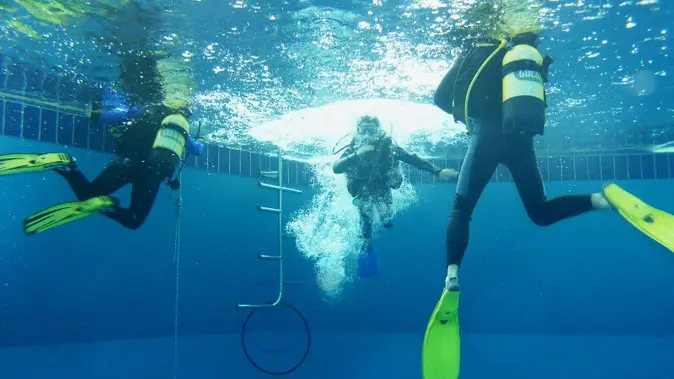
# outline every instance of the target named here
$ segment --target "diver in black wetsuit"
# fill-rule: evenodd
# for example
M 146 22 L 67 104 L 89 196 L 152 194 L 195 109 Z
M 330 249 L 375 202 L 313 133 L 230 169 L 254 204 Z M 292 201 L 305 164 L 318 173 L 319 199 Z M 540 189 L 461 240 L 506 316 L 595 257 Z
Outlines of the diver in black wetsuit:
M 0 155 L 0 175 L 7 175 L 54 170 L 66 179 L 78 200 L 54 205 L 24 219 L 24 233 L 32 235 L 100 213 L 130 229 L 137 229 L 143 224 L 152 207 L 162 182 L 166 180 L 173 190 L 179 187 L 178 179 L 186 154 L 200 155 L 204 147 L 190 136 L 190 125 L 187 119 L 191 114 L 188 108 L 192 88 L 190 70 L 181 55 L 156 50 L 155 31 L 161 27 L 154 16 L 145 17 L 159 9 L 149 2 L 145 8 L 133 1 L 118 16 L 117 23 L 122 27 L 137 27 L 136 32 L 124 34 L 116 41 L 126 49 L 121 55 L 121 70 L 117 90 L 108 87 L 92 111 L 93 123 L 99 122 L 116 137 L 114 152 L 117 156 L 91 183 L 79 170 L 75 159 L 67 154 L 59 153 L 35 154 L 20 153 Z M 128 184 L 132 185 L 131 203 L 128 208 L 121 207 L 118 200 L 109 195 Z M 170 51 L 180 51 L 176 44 Z
M 118 158 L 112 162 L 91 182 L 72 164 L 63 168 L 57 168 L 56 171 L 66 179 L 76 196 L 80 201 L 111 194 L 127 184 L 132 184 L 132 193 L 130 206 L 126 209 L 117 205 L 101 213 L 129 229 L 137 229 L 143 224 L 152 207 L 162 182 L 168 179 L 168 183 L 174 190 L 179 183 L 172 179 L 181 162 L 178 155 L 164 149 L 154 149 L 153 144 L 160 128 L 177 128 L 187 123 L 186 118 L 163 107 L 149 110 L 133 122 L 117 141 L 115 151 Z M 188 151 L 196 155 L 200 155 L 203 147 L 186 134 Z
M 449 378 L 463 377 L 461 364 L 460 291 L 458 272 L 469 238 L 469 223 L 476 204 L 498 165 L 502 163 L 509 168 L 528 215 L 535 224 L 545 226 L 597 209 L 616 209 L 634 226 L 674 252 L 674 239 L 668 225 L 674 225 L 674 217 L 650 206 L 614 184 L 607 185 L 601 193 L 565 196 L 547 200 L 537 164 L 533 142 L 535 136 L 544 132 L 546 103 L 545 86 L 547 71 L 552 59 L 541 55 L 537 48 L 540 27 L 535 12 L 528 14 L 502 1 L 483 0 L 474 4 L 464 16 L 469 38 L 461 38 L 462 53 L 442 81 L 435 94 L 435 104 L 466 125 L 471 137 L 470 145 L 461 170 L 451 217 L 447 230 L 447 271 L 444 288 L 427 324 L 422 350 L 422 373 L 424 377 Z M 475 45 L 474 33 L 498 36 L 499 40 L 483 40 Z
M 441 82 L 435 94 L 435 104 L 446 112 L 454 115 L 455 120 L 466 123 L 471 136 L 469 148 L 459 174 L 458 184 L 446 238 L 448 272 L 446 282 L 446 290 L 459 291 L 458 270 L 468 244 L 471 215 L 485 187 L 499 164 L 504 164 L 510 171 L 527 213 L 533 222 L 540 226 L 547 226 L 568 218 L 596 209 L 609 209 L 609 204 L 601 193 L 582 195 L 568 195 L 548 200 L 537 164 L 533 140 L 536 135 L 543 134 L 545 99 L 543 84 L 547 79 L 547 70 L 552 61 L 550 57 L 542 58 L 536 49 L 539 42 L 537 33 L 522 33 L 509 40 L 484 40 L 459 57 Z M 534 92 L 536 96 L 520 96 Z M 523 86 L 534 86 L 531 91 Z M 511 96 L 506 103 L 504 95 Z M 504 92 L 504 82 L 508 86 Z
M 113 128 L 117 137 L 114 152 L 118 158 L 112 162 L 91 182 L 72 164 L 56 169 L 68 182 L 74 193 L 80 201 L 111 194 L 127 184 L 132 184 L 132 194 L 129 208 L 123 208 L 118 205 L 101 213 L 130 229 L 137 229 L 143 224 L 152 207 L 162 182 L 166 180 L 172 189 L 176 189 L 179 184 L 173 177 L 181 165 L 181 156 L 184 148 L 191 154 L 198 156 L 202 153 L 203 145 L 195 141 L 189 134 L 189 124 L 187 120 L 191 114 L 185 104 L 173 108 L 161 103 L 157 104 L 157 100 L 161 100 L 161 84 L 159 76 L 156 71 L 157 57 L 150 54 L 143 54 L 125 58 L 121 77 L 124 87 L 129 90 L 125 97 L 130 100 L 131 105 L 124 101 L 111 109 L 103 110 L 99 116 L 103 124 L 118 124 Z M 184 142 L 177 140 L 176 132 L 184 138 Z
M 125 59 L 126 69 L 133 72 L 126 80 L 122 77 L 127 99 L 131 99 L 130 106 L 123 101 L 110 104 L 111 108 L 96 109 L 92 114 L 104 124 L 111 123 L 118 125 L 114 128 L 117 139 L 114 151 L 118 158 L 109 164 L 92 183 L 79 171 L 75 158 L 63 153 L 31 154 L 21 153 L 0 155 L 0 175 L 7 175 L 54 170 L 66 179 L 79 201 L 56 204 L 24 219 L 24 234 L 33 235 L 99 213 L 113 219 L 128 229 L 137 229 L 142 225 L 151 209 L 162 182 L 166 179 L 171 189 L 177 189 L 180 183 L 173 176 L 179 176 L 185 152 L 200 155 L 204 146 L 190 137 L 190 126 L 187 118 L 190 114 L 183 96 L 174 91 L 163 91 L 155 71 L 157 61 L 154 56 L 148 54 Z M 109 196 L 126 184 L 132 184 L 131 204 L 128 208 L 121 207 L 118 200 Z
M 456 171 L 451 169 L 440 169 L 435 167 L 430 163 L 413 154 L 409 153 L 395 143 L 381 128 L 378 117 L 364 116 L 358 122 L 356 134 L 341 156 L 333 165 L 333 171 L 337 174 L 345 174 L 347 178 L 347 188 L 359 210 L 362 237 L 364 241 L 361 251 L 361 269 L 365 260 L 377 259 L 373 255 L 372 241 L 373 221 L 377 215 L 382 225 L 388 229 L 392 226 L 390 222 L 392 210 L 392 189 L 398 189 L 402 185 L 403 179 L 402 168 L 399 162 L 405 162 L 419 169 L 433 174 L 443 179 L 449 179 L 456 176 Z M 360 276 L 370 276 L 374 273 L 366 274 Z

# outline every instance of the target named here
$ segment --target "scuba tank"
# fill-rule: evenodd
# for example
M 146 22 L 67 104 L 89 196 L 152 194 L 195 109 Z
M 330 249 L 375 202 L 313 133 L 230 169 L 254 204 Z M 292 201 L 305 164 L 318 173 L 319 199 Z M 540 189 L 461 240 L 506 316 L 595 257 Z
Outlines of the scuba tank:
M 185 117 L 179 114 L 171 114 L 163 119 L 161 123 L 161 127 L 156 136 L 152 147 L 153 151 L 152 156 L 157 159 L 170 166 L 174 172 L 179 167 L 190 131 L 190 127 L 189 123 Z
M 176 190 L 180 188 L 180 181 L 179 179 L 181 175 L 182 170 L 184 167 L 186 161 L 189 156 L 189 149 L 185 156 L 185 158 L 181 160 L 180 166 L 175 173 L 173 177 L 167 180 L 167 184 L 172 190 Z M 198 127 L 196 137 L 197 141 L 199 139 L 201 132 L 201 121 L 198 121 Z
M 513 38 L 510 43 L 505 39 L 500 39 L 500 44 L 496 45 L 492 43 L 477 43 L 477 49 L 488 48 L 494 49 L 477 69 L 469 83 L 464 80 L 456 79 L 454 86 L 455 101 L 459 100 L 463 108 L 455 107 L 453 113 L 456 119 L 465 123 L 470 134 L 473 130 L 469 113 L 469 107 L 472 92 L 481 74 L 487 67 L 493 58 L 505 50 L 504 56 L 501 62 L 501 80 L 502 88 L 501 101 L 502 113 L 500 122 L 503 134 L 523 133 L 543 134 L 545 122 L 545 113 L 546 103 L 544 85 L 547 81 L 548 69 L 554 60 L 548 55 L 544 59 L 536 48 L 538 37 L 532 33 L 524 33 Z M 484 51 L 474 50 L 477 59 L 487 53 Z M 467 63 L 469 71 L 473 71 L 472 63 Z M 457 77 L 466 78 L 460 71 Z M 471 105 L 472 110 L 476 105 Z M 459 95 L 465 92 L 465 96 Z
M 543 134 L 545 123 L 545 113 L 546 103 L 544 85 L 544 80 L 549 63 L 536 48 L 535 35 L 523 35 L 522 38 L 515 38 L 514 46 L 507 51 L 502 61 L 502 123 L 504 134 L 523 133 Z

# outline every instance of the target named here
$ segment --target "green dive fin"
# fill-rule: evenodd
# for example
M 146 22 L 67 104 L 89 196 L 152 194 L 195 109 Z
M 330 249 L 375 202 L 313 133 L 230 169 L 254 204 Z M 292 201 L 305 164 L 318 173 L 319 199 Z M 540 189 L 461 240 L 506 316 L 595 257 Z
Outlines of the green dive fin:
M 674 253 L 674 216 L 658 209 L 652 207 L 615 184 L 609 184 L 603 190 L 604 195 L 611 205 L 630 223 L 636 228 Z
M 74 163 L 74 159 L 67 154 L 59 153 L 37 154 L 22 154 L 12 154 L 0 155 L 0 175 L 8 175 L 44 171 L 54 169 L 54 168 L 67 166 Z
M 71 202 L 54 205 L 24 219 L 24 233 L 30 236 L 66 224 L 73 222 L 105 210 L 111 209 L 116 206 L 116 202 L 112 197 L 106 196 L 101 196 L 78 202 Z
M 423 379 L 457 379 L 459 375 L 460 361 L 460 332 L 458 315 L 459 291 L 451 291 L 444 290 L 440 299 L 435 308 L 428 324 L 424 339 L 422 354 Z

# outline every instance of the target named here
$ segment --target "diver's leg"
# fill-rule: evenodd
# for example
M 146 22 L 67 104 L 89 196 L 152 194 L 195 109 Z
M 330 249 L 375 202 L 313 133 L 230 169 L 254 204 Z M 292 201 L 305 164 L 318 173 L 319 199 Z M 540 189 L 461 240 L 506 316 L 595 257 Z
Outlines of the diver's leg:
M 535 224 L 541 226 L 548 226 L 564 219 L 579 215 L 594 209 L 608 208 L 608 204 L 601 194 L 566 195 L 547 201 L 543 181 L 538 167 L 534 150 L 533 137 L 529 136 L 515 136 L 508 139 L 504 162 L 510 171 L 528 215 Z
M 66 179 L 72 190 L 80 201 L 103 195 L 109 195 L 117 190 L 129 182 L 129 172 L 132 168 L 128 160 L 122 159 L 117 159 L 104 168 L 104 169 L 93 182 L 90 182 L 80 170 L 75 167 L 68 169 L 57 169 L 56 172 Z
M 116 207 L 113 211 L 104 214 L 129 229 L 137 229 L 143 224 L 152 208 L 154 202 L 158 193 L 162 181 L 167 178 L 167 174 L 155 169 L 143 167 L 138 167 L 133 173 L 131 201 L 129 208 Z
M 361 279 L 370 278 L 376 275 L 378 266 L 378 261 L 376 251 L 373 247 L 373 217 L 376 210 L 376 203 L 377 199 L 371 195 L 361 196 L 361 202 L 359 206 L 361 233 L 363 241 L 358 257 L 358 266 L 357 271 L 358 275 Z
M 501 146 L 500 136 L 477 132 L 471 136 L 470 144 L 459 174 L 456 195 L 452 210 L 451 217 L 447 228 L 446 241 L 448 273 L 446 280 L 446 289 L 458 290 L 458 270 L 468 245 L 469 237 L 469 225 L 472 214 L 479 199 L 499 163 L 499 153 Z
M 373 229 L 371 214 L 372 209 L 372 205 L 369 200 L 361 197 L 359 206 L 358 206 L 360 217 L 360 221 L 361 237 L 363 240 L 363 244 L 361 248 L 361 253 L 366 252 L 372 252 L 373 247 L 372 244 L 372 227 Z
M 390 228 L 393 226 L 391 222 L 393 212 L 392 205 L 392 190 L 388 190 L 380 196 L 377 203 L 378 207 L 378 213 L 382 224 L 384 228 Z

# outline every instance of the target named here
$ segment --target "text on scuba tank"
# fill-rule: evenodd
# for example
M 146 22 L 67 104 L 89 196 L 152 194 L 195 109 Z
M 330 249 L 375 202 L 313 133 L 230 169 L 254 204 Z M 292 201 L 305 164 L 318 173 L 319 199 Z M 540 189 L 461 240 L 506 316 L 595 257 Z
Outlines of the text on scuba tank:
M 540 73 L 536 71 L 532 70 L 524 70 L 520 71 L 515 71 L 514 73 L 516 78 L 520 80 L 526 80 L 539 82 L 542 81 L 542 77 Z

